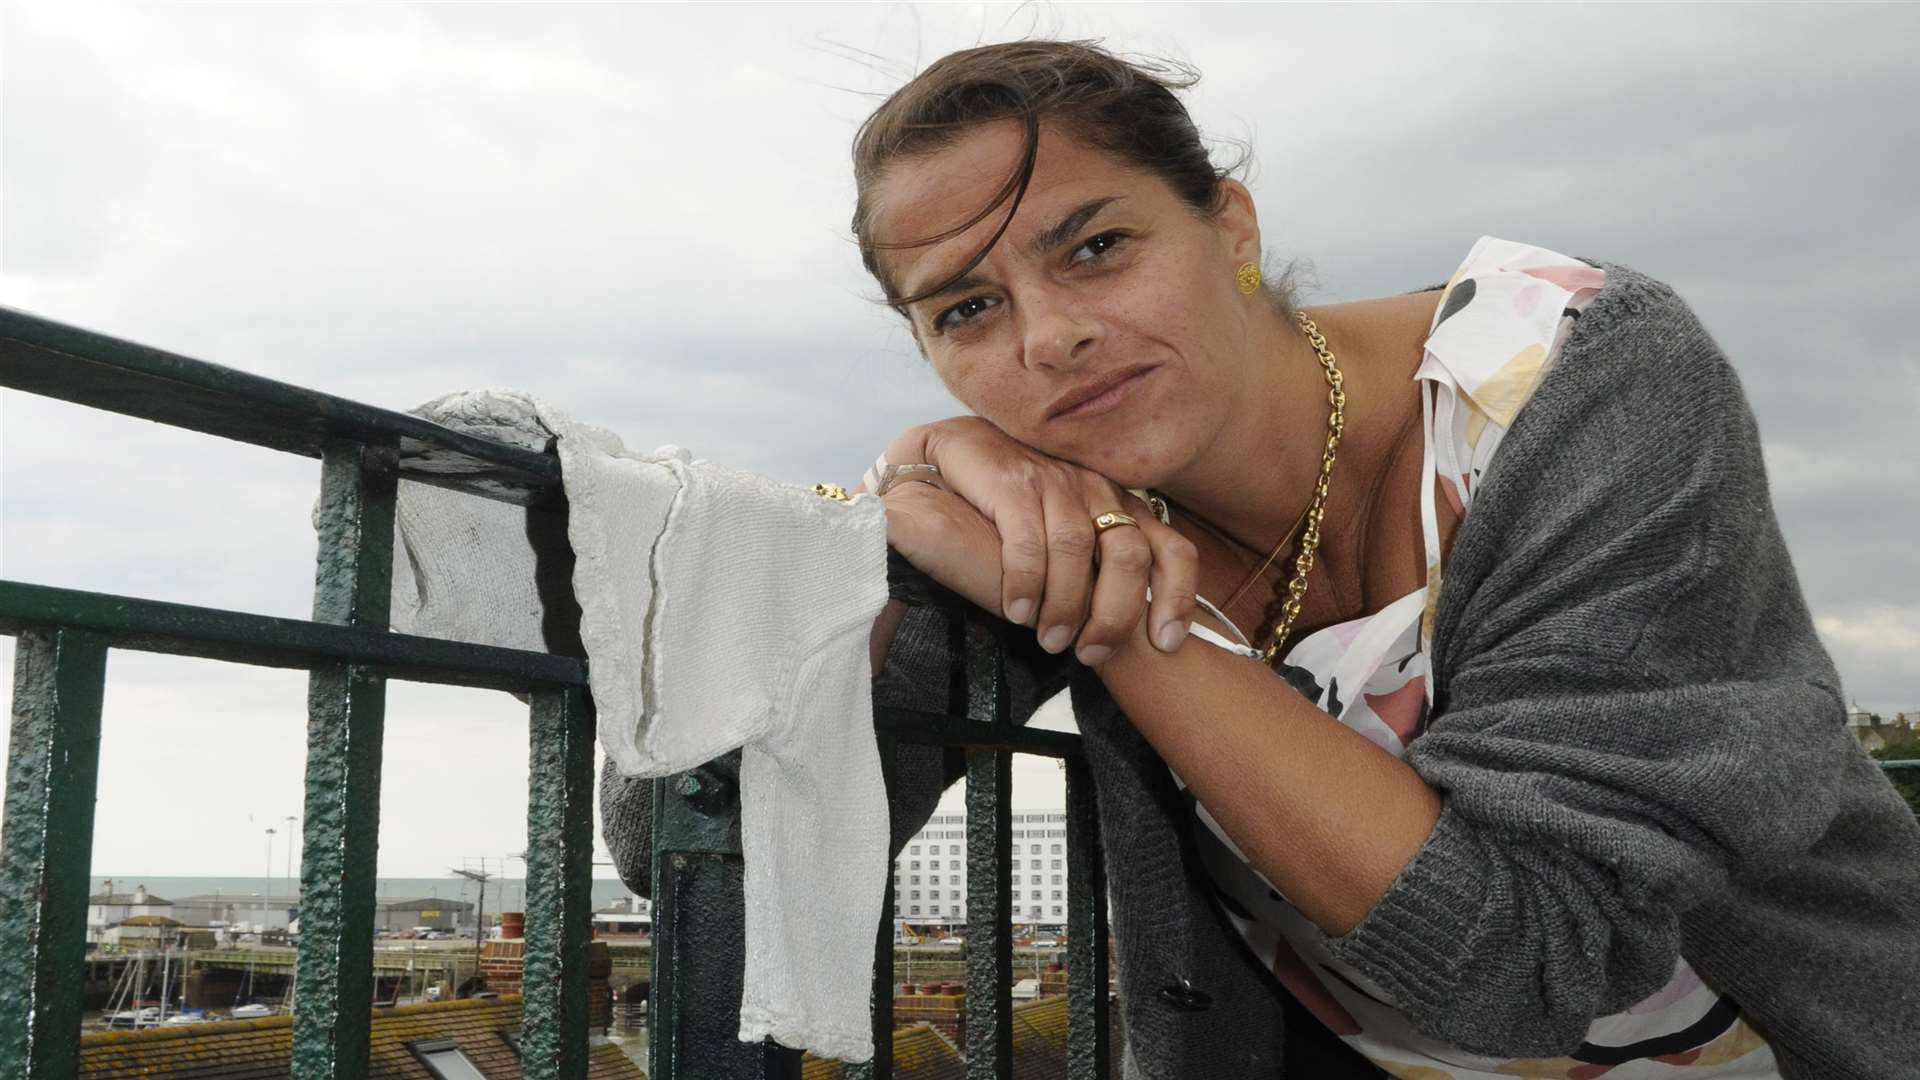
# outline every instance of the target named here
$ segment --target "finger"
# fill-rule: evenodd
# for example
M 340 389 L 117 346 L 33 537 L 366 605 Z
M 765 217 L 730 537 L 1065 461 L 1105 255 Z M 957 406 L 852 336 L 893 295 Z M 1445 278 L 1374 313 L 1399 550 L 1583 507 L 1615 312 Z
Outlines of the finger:
M 1000 574 L 997 559 L 1001 541 L 990 523 L 962 498 L 925 484 L 906 484 L 893 489 L 882 500 L 887 513 L 888 544 L 917 568 L 972 603 L 989 610 L 998 599 Z
M 1046 513 L 1039 485 L 1031 481 L 1024 485 L 1011 485 L 1015 490 L 1004 491 L 990 518 L 1001 535 L 1001 611 L 1009 621 L 1022 625 L 1033 625 L 1043 595 L 1048 573 L 1049 550 Z
M 1146 591 L 1154 554 L 1140 526 L 1117 525 L 1100 532 L 1098 539 L 1098 568 L 1088 620 L 1080 634 L 1077 655 L 1088 666 L 1097 666 L 1132 633 L 1147 605 Z
M 1176 530 L 1157 521 L 1137 516 L 1142 524 L 1143 538 L 1152 550 L 1151 575 L 1152 598 L 1148 626 L 1149 638 L 1163 652 L 1175 652 L 1188 636 L 1188 629 L 1195 617 L 1198 568 L 1198 552 L 1194 544 Z
M 1086 611 L 1094 576 L 1095 532 L 1085 498 L 1072 485 L 1050 484 L 1043 489 L 1042 497 L 1046 516 L 1047 561 L 1044 594 L 1036 623 L 1042 648 L 1056 654 L 1065 650 L 1079 633 Z

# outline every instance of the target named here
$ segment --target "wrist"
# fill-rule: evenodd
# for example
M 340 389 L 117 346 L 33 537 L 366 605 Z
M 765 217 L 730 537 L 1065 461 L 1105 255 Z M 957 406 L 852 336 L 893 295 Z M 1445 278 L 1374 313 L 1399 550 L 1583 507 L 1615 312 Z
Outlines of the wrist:
M 932 463 L 929 455 L 931 451 L 929 435 L 929 425 L 917 425 L 902 432 L 886 445 L 881 455 L 889 464 L 921 463 Z
M 1113 646 L 1111 652 L 1099 663 L 1090 665 L 1096 672 L 1105 673 L 1117 664 L 1123 667 L 1133 666 L 1142 654 L 1168 655 L 1155 647 L 1149 636 L 1148 614 L 1145 610 L 1124 638 Z

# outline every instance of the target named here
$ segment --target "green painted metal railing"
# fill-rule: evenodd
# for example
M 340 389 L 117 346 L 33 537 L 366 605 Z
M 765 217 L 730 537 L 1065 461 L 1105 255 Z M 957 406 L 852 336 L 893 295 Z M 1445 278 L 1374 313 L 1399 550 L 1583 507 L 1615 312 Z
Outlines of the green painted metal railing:
M 372 977 L 372 917 L 385 691 L 389 678 L 490 688 L 528 695 L 530 763 L 523 1059 L 529 1079 L 586 1076 L 593 717 L 576 625 L 549 628 L 550 653 L 521 652 L 390 633 L 388 623 L 395 498 L 402 477 L 539 508 L 565 510 L 555 458 L 487 442 L 410 417 L 0 308 L 0 385 L 321 459 L 321 514 L 313 619 L 303 621 L 0 580 L 0 630 L 18 638 L 4 834 L 0 836 L 0 1077 L 61 1080 L 78 1074 L 81 980 L 105 666 L 111 649 L 143 650 L 310 671 L 301 917 L 292 1072 L 300 1080 L 357 1080 L 367 1075 Z M 1066 759 L 1069 881 L 1069 1057 L 1074 1080 L 1103 1080 L 1109 1069 L 1105 884 L 1090 781 L 1076 736 L 1021 728 L 1010 723 L 1001 647 L 983 614 L 950 607 L 964 706 L 955 717 L 882 710 L 876 719 L 883 763 L 890 769 L 899 741 L 966 748 L 969 846 L 967 1052 L 970 1080 L 1012 1077 L 1010 755 L 1016 751 Z M 649 1026 L 654 1080 L 798 1077 L 798 1051 L 737 1041 L 743 914 L 736 753 L 654 785 L 656 937 Z M 854 1072 L 880 1080 L 892 1077 L 891 885 L 876 941 L 873 1005 L 876 1059 Z
M 966 748 L 967 886 L 965 1053 L 968 1080 L 1010 1080 L 1013 1076 L 1011 870 L 1011 755 L 1017 752 L 1063 759 L 1066 769 L 1068 1061 L 1071 1080 L 1107 1080 L 1110 1065 L 1106 888 L 1091 779 L 1076 735 L 1017 726 L 1011 723 L 1002 648 L 990 618 L 955 601 L 947 608 L 959 669 L 952 678 L 964 703 L 955 717 L 880 707 L 875 718 L 889 789 L 897 744 L 904 742 Z M 789 1080 L 800 1076 L 801 1054 L 772 1043 L 756 1046 L 737 1041 L 737 1006 L 742 986 L 742 872 L 735 754 L 656 786 L 654 808 L 653 920 L 650 1075 L 655 1080 Z M 876 936 L 872 1007 L 875 1054 L 872 1063 L 849 1067 L 847 1075 L 862 1080 L 891 1080 L 893 1057 L 892 875 Z
M 523 1058 L 527 1078 L 576 1080 L 586 1075 L 594 723 L 578 648 L 532 653 L 395 634 L 387 628 L 397 483 L 402 476 L 530 506 L 562 507 L 556 459 L 462 435 L 420 420 L 10 311 L 0 311 L 0 385 L 321 459 L 320 533 L 312 620 L 295 620 L 0 580 L 0 630 L 17 638 L 4 834 L 0 834 L 0 1077 L 61 1080 L 78 1075 L 86 921 L 104 678 L 110 650 L 133 649 L 306 670 L 310 673 L 300 938 L 291 1073 L 300 1080 L 357 1080 L 367 1075 L 372 984 L 372 928 L 386 683 L 398 679 L 508 690 L 528 696 L 530 757 Z
M 83 958 L 104 679 L 111 649 L 143 650 L 310 671 L 301 919 L 292 1072 L 300 1080 L 359 1080 L 367 1075 L 372 978 L 372 915 L 386 681 L 399 679 L 517 691 L 531 703 L 523 1067 L 530 1080 L 575 1080 L 586 1076 L 594 723 L 576 625 L 550 628 L 552 654 L 505 650 L 388 632 L 395 497 L 401 477 L 529 506 L 564 510 L 556 459 L 478 439 L 409 417 L 0 308 L 0 385 L 321 459 L 321 525 L 312 620 L 296 620 L 0 580 L 0 631 L 17 637 L 11 743 L 0 848 L 0 1077 L 60 1080 L 78 1075 Z M 1077 736 L 1014 726 L 1009 717 L 1003 653 L 988 617 L 955 604 L 950 610 L 963 706 L 954 717 L 881 709 L 876 720 L 883 764 L 890 770 L 898 742 L 964 747 L 967 756 L 968 886 L 966 1049 L 968 1080 L 1012 1078 L 1010 756 L 1017 752 L 1063 758 L 1067 773 L 1069 1068 L 1073 1080 L 1104 1080 L 1109 1071 L 1106 892 L 1091 782 Z M 799 1077 L 799 1052 L 736 1040 L 742 972 L 742 880 L 736 754 L 654 785 L 654 922 L 651 1066 L 653 1080 L 766 1080 Z M 854 1075 L 891 1080 L 893 984 L 891 884 L 875 944 L 873 1006 L 876 1058 Z M 1920 761 L 1887 761 L 1889 776 L 1920 772 Z

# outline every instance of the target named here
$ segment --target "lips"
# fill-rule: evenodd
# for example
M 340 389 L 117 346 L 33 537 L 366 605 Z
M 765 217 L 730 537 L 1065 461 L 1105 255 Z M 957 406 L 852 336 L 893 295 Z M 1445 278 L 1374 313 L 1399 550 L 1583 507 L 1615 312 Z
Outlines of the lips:
M 1139 378 L 1152 370 L 1152 365 L 1141 365 L 1110 373 L 1074 389 L 1055 401 L 1048 414 L 1048 419 L 1059 419 L 1102 412 L 1120 402 L 1137 384 Z M 1119 395 L 1104 398 L 1117 388 L 1121 391 Z

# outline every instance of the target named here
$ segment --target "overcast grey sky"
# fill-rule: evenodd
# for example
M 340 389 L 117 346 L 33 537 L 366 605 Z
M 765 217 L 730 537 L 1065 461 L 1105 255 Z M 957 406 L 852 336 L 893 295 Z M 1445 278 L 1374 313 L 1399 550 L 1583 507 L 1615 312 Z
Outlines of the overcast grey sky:
M 1317 268 L 1310 302 L 1374 295 L 1443 281 L 1482 233 L 1626 263 L 1676 285 L 1736 361 L 1761 422 L 1778 510 L 1811 605 L 1853 698 L 1882 711 L 1920 710 L 1920 597 L 1909 557 L 1920 528 L 1920 351 L 1908 321 L 1920 268 L 1913 103 L 1920 100 L 1920 12 L 1905 6 L 806 6 L 95 4 L 47 1 L 6 6 L 0 93 L 0 303 L 211 361 L 402 410 L 448 390 L 498 384 L 532 390 L 646 448 L 665 441 L 788 481 L 852 480 L 898 429 L 957 411 L 863 277 L 847 233 L 849 136 L 882 94 L 949 49 L 1027 35 L 1083 37 L 1192 62 L 1205 76 L 1188 100 L 1204 130 L 1252 144 L 1254 189 L 1269 250 Z M 0 573 L 9 578 L 304 618 L 310 607 L 317 463 L 12 393 L 0 395 Z M 305 676 L 116 652 L 110 664 L 94 862 L 96 874 L 255 874 L 265 867 L 262 828 L 300 810 Z M 390 694 L 380 872 L 420 876 L 524 847 L 525 715 L 507 696 L 395 684 Z M 1019 771 L 1027 802 L 1058 799 L 1053 767 L 1037 761 Z

